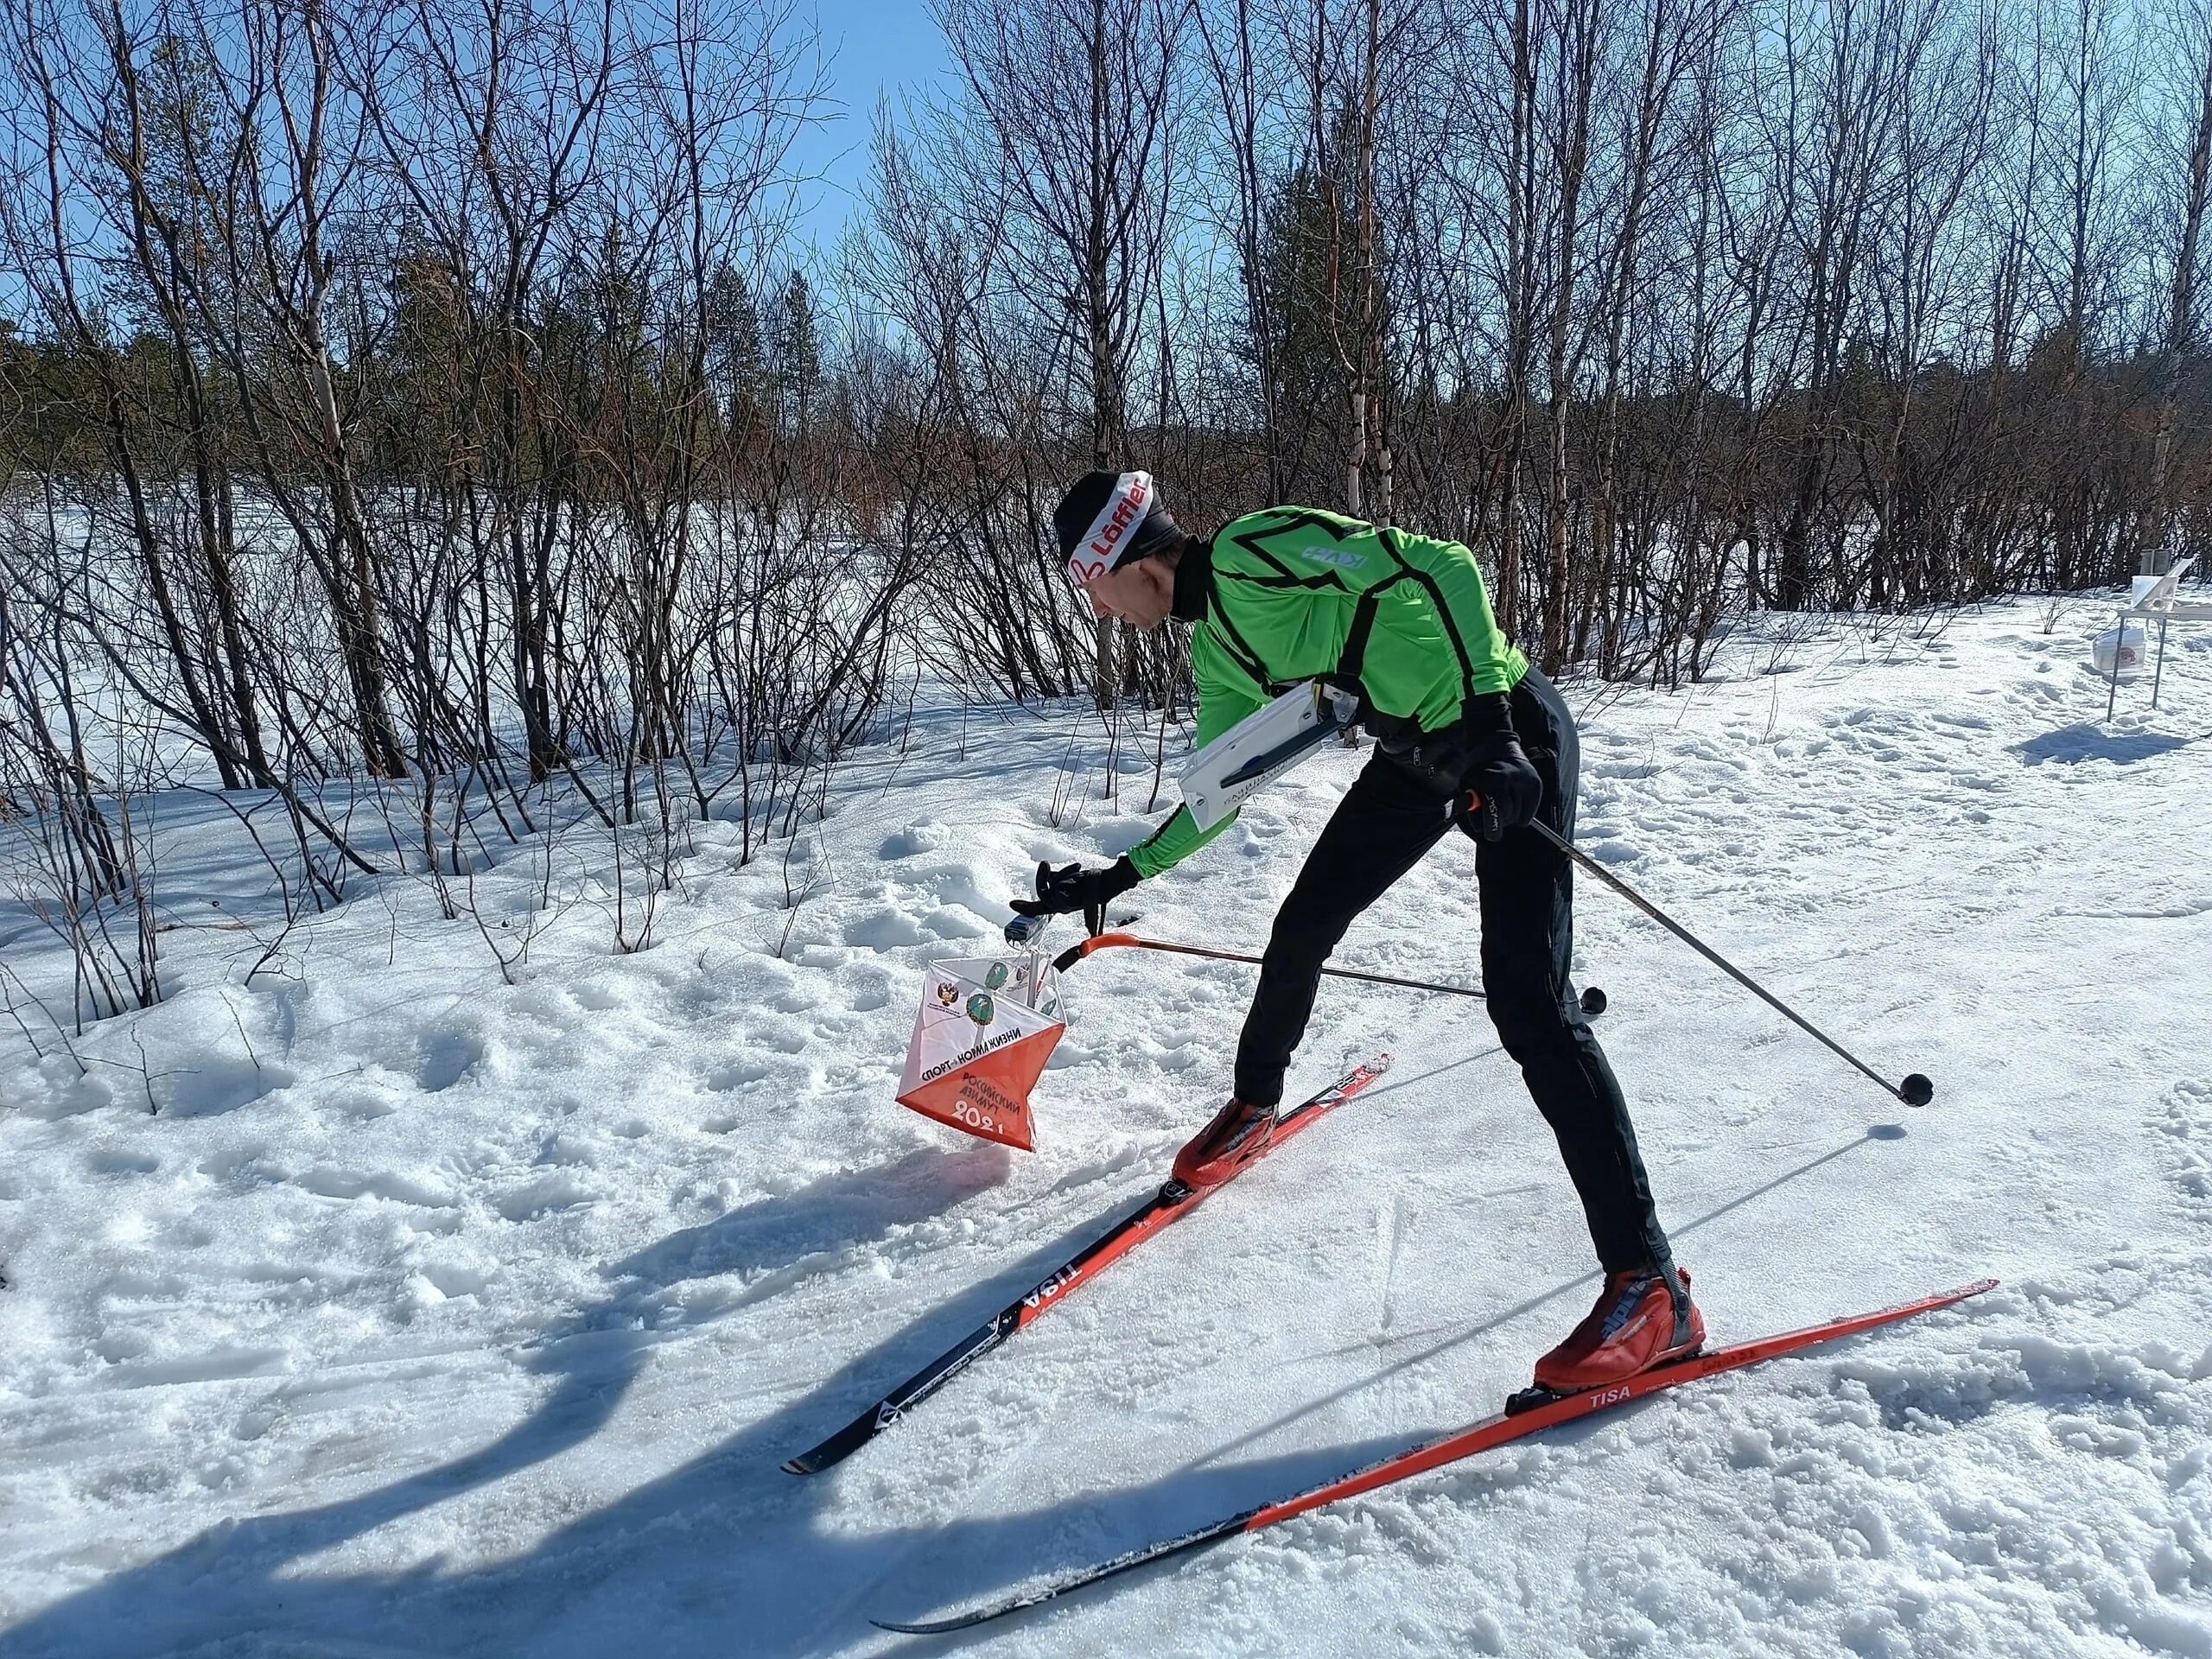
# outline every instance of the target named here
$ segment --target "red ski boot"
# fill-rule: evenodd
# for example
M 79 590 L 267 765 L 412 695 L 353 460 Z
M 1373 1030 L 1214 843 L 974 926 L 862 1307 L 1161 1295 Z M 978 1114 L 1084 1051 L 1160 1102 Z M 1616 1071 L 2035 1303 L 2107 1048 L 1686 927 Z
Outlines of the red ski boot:
M 1706 1337 L 1704 1323 L 1689 1294 L 1689 1274 L 1681 1269 L 1649 1268 L 1610 1274 L 1592 1312 L 1561 1344 L 1541 1358 L 1534 1370 L 1536 1388 L 1563 1395 L 1601 1388 L 1697 1352 Z
M 1180 1150 L 1173 1165 L 1173 1178 L 1190 1187 L 1199 1190 L 1224 1181 L 1265 1151 L 1272 1141 L 1276 1125 L 1276 1107 L 1255 1105 L 1232 1099 L 1198 1135 Z

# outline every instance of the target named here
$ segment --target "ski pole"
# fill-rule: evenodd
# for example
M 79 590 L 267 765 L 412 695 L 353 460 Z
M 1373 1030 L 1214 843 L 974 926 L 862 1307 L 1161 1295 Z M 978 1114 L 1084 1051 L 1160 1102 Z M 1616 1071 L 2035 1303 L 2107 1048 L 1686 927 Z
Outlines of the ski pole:
M 1687 930 L 1603 865 L 1540 821 L 1531 819 L 1529 827 L 1776 1010 L 1900 1101 L 1916 1108 L 1932 1101 L 1933 1084 L 1924 1074 L 1910 1073 L 1898 1084 L 1892 1084 Z M 1471 810 L 1480 810 L 1481 798 L 1470 791 Z
M 1259 965 L 1264 960 L 1262 957 L 1204 947 L 1147 939 L 1125 932 L 1104 932 L 1078 942 L 1059 954 L 1052 963 L 1056 970 L 1064 972 L 1096 950 L 1109 948 L 1135 948 L 1166 953 Z M 1485 993 L 1478 989 L 1420 980 L 1324 967 L 1320 971 L 1325 976 L 1397 988 L 1419 989 L 1483 1000 Z M 1596 1015 L 1607 1007 L 1606 993 L 1595 986 L 1584 988 L 1579 1003 L 1585 1014 Z

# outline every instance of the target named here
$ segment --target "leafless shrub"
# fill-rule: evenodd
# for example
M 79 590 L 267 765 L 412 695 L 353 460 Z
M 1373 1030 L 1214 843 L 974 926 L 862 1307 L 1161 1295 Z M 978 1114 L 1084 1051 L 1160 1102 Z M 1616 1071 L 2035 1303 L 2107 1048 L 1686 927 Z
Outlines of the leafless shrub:
M 741 861 L 819 814 L 837 760 L 931 683 L 967 699 L 1089 699 L 1103 711 L 1109 801 L 1124 746 L 1150 749 L 1155 802 L 1189 669 L 1175 642 L 1098 627 L 1060 576 L 1048 513 L 1075 471 L 1142 464 L 1197 531 L 1272 500 L 1344 508 L 1467 542 L 1485 562 L 1499 614 L 1548 670 L 1669 687 L 1697 680 L 1753 612 L 1944 617 L 1993 594 L 2105 585 L 2201 545 L 2212 517 L 2212 368 L 2200 321 L 2212 179 L 2212 20 L 2201 0 L 2027 0 L 2006 14 L 1961 0 L 1466 0 L 940 2 L 954 74 L 929 100 L 876 111 L 868 199 L 840 245 L 808 250 L 791 234 L 793 133 L 823 108 L 811 39 L 785 0 L 304 6 L 293 0 L 16 0 L 0 23 L 0 833 L 79 954 L 85 1014 L 159 994 L 144 856 L 149 791 L 204 784 L 239 802 L 282 912 L 251 971 L 273 971 L 294 923 L 364 875 L 406 870 L 513 969 L 529 945 L 476 911 L 475 879 L 494 854 L 590 826 L 618 874 L 607 897 L 616 949 L 649 946 L 699 817 L 734 821 Z M 1071 820 L 1087 785 L 1065 768 L 1049 816 Z

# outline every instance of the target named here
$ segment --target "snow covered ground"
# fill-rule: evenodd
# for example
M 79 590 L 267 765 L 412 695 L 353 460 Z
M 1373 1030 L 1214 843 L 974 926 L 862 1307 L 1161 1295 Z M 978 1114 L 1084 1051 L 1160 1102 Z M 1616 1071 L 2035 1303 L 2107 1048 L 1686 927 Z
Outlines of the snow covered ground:
M 620 957 L 591 905 L 562 908 L 508 987 L 472 922 L 442 922 L 420 882 L 385 881 L 298 931 L 250 989 L 251 939 L 213 927 L 168 935 L 172 999 L 82 1039 L 93 1075 L 0 1038 L 0 1655 L 770 1655 L 943 1650 L 876 1630 L 1226 1513 L 1488 1413 L 1593 1294 L 1586 1239 L 1555 1153 L 1476 1003 L 1332 984 L 1292 1086 L 1389 1047 L 1395 1071 L 828 1474 L 798 1480 L 779 1468 L 1153 1190 L 1224 1090 L 1250 969 L 1116 952 L 1070 975 L 1075 1021 L 1040 1089 L 1035 1156 L 966 1141 L 891 1101 L 922 963 L 992 940 L 1034 861 L 1117 852 L 1143 834 L 1150 759 L 1128 758 L 1118 815 L 1100 800 L 1096 721 L 1018 713 L 944 717 L 842 770 L 827 821 L 746 868 L 707 824 L 654 950 Z M 1009 1654 L 2212 1655 L 2212 632 L 2177 632 L 2159 714 L 2135 685 L 2109 726 L 2085 649 L 2104 612 L 2018 603 L 1915 627 L 1732 643 L 1715 684 L 1601 697 L 1586 713 L 1582 842 L 1891 1073 L 1930 1072 L 1936 1104 L 1899 1107 L 1592 883 L 1580 891 L 1580 971 L 1612 997 L 1600 1027 L 1716 1339 L 1757 1334 L 1995 1273 L 2005 1287 L 1952 1313 L 1709 1384 L 1354 1502 L 992 1629 L 976 1645 Z M 1126 901 L 1157 937 L 1252 949 L 1357 759 L 1335 753 L 1274 790 L 1209 852 Z M 1356 927 L 1339 960 L 1390 973 L 1471 976 L 1476 932 L 1471 849 L 1450 842 Z M 210 815 L 164 861 L 168 906 L 249 883 Z M 478 903 L 518 926 L 541 906 L 531 858 L 478 878 Z M 1051 823 L 1057 768 L 1070 752 L 1091 766 L 1083 819 Z M 41 936 L 18 927 L 4 948 L 31 971 Z

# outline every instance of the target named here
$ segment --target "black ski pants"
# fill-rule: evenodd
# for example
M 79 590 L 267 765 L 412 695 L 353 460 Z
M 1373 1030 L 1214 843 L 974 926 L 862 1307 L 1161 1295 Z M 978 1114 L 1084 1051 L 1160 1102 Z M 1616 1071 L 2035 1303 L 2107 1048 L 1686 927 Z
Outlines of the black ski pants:
M 1573 864 L 1529 828 L 1510 830 L 1495 843 L 1480 841 L 1471 819 L 1378 751 L 1356 780 L 1319 838 L 1276 918 L 1236 1057 L 1236 1089 L 1239 1099 L 1270 1104 L 1281 1099 L 1287 1067 L 1310 1018 L 1322 967 L 1352 922 L 1454 826 L 1476 839 L 1483 985 L 1497 1034 L 1554 1134 L 1603 1266 L 1609 1273 L 1662 1264 L 1670 1259 L 1623 1094 L 1570 985 Z M 1514 725 L 1544 785 L 1539 817 L 1568 840 L 1573 834 L 1580 747 L 1572 716 L 1555 689 L 1533 667 L 1510 696 Z

